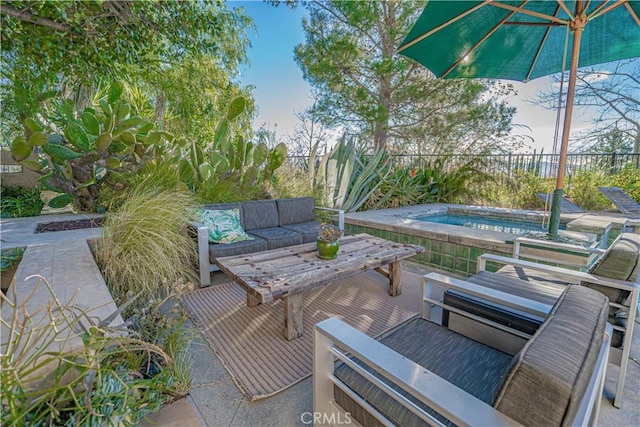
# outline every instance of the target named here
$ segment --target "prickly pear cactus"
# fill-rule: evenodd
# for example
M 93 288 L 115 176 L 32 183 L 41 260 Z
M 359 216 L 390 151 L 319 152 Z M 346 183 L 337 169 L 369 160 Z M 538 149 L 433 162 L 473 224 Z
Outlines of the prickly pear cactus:
M 242 188 L 251 188 L 262 180 L 270 180 L 274 171 L 284 163 L 287 155 L 286 145 L 282 143 L 270 150 L 264 142 L 256 144 L 239 136 L 232 138 L 229 134 L 229 125 L 245 111 L 247 101 L 242 97 L 238 97 L 232 100 L 225 114 L 218 122 L 213 140 L 209 145 L 208 149 L 203 150 L 199 145 L 193 143 L 183 152 L 182 161 L 180 166 L 181 176 L 185 174 L 189 175 L 192 181 L 201 185 L 205 185 L 212 180 L 231 177 L 235 181 L 239 182 Z
M 276 147 L 269 151 L 267 159 L 267 163 L 265 167 L 264 174 L 264 180 L 267 181 L 271 179 L 275 170 L 282 166 L 287 156 L 287 146 L 283 143 L 279 143 Z
M 80 212 L 92 212 L 96 210 L 101 187 L 105 184 L 115 190 L 121 190 L 128 185 L 122 173 L 134 170 L 142 164 L 152 148 L 171 136 L 154 129 L 154 125 L 141 117 L 132 115 L 130 105 L 121 100 L 122 86 L 115 82 L 110 88 L 107 96 L 96 105 L 79 112 L 74 111 L 73 104 L 68 100 L 59 104 L 57 125 L 50 124 L 46 125 L 33 117 L 24 121 L 30 135 L 15 138 L 11 145 L 12 157 L 24 166 L 41 174 L 39 179 L 44 187 L 59 194 L 49 204 L 53 207 L 63 207 L 72 202 Z

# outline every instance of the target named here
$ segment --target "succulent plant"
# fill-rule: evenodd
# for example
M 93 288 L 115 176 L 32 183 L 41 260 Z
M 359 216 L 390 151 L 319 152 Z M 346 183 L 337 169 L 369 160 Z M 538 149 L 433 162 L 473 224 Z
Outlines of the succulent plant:
M 71 101 L 67 100 L 59 104 L 57 117 L 45 125 L 36 118 L 25 119 L 25 126 L 28 130 L 27 137 L 16 137 L 11 144 L 12 157 L 25 167 L 41 174 L 40 181 L 45 188 L 60 194 L 49 202 L 50 207 L 62 207 L 72 203 L 81 212 L 92 212 L 96 210 L 101 186 L 106 185 L 115 190 L 121 190 L 128 185 L 123 173 L 136 169 L 163 139 L 174 139 L 171 135 L 155 130 L 153 123 L 131 113 L 131 106 L 121 100 L 122 86 L 115 82 L 97 105 L 75 112 Z
M 271 179 L 273 172 L 283 164 L 287 156 L 286 144 L 282 143 L 271 149 L 263 142 L 256 144 L 241 137 L 236 137 L 234 142 L 228 135 L 229 124 L 245 111 L 246 100 L 242 97 L 236 97 L 230 104 L 225 115 L 217 125 L 214 139 L 209 149 L 205 150 L 199 145 L 193 142 L 189 145 L 187 154 L 183 156 L 181 170 L 191 170 L 191 174 L 197 182 L 203 183 L 215 177 L 235 176 L 244 188 L 256 185 L 260 179 L 267 180 Z

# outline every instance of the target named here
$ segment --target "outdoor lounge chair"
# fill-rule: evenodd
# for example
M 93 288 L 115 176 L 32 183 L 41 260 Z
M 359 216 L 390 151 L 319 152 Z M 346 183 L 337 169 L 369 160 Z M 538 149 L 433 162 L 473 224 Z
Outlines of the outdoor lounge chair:
M 606 321 L 609 307 L 607 297 L 593 290 L 579 286 L 568 286 L 552 307 L 502 293 L 453 279 L 443 285 L 482 295 L 488 290 L 499 301 L 545 316 L 544 324 L 531 337 L 498 324 L 502 329 L 527 338 L 526 344 L 512 353 L 506 353 L 446 328 L 427 319 L 431 310 L 423 311 L 423 318 L 414 318 L 400 325 L 378 342 L 336 318 L 331 318 L 314 325 L 314 366 L 313 377 L 315 425 L 341 425 L 355 421 L 366 426 L 398 425 L 403 426 L 441 425 L 500 426 L 510 425 L 553 426 L 594 425 L 597 420 L 605 378 L 612 327 Z M 423 302 L 443 306 L 440 302 L 428 297 L 433 272 L 425 276 L 423 284 Z M 474 322 L 488 324 L 488 320 L 476 317 Z M 571 330 L 571 339 L 566 339 L 566 331 Z M 575 306 L 585 307 L 575 314 Z
M 614 326 L 609 362 L 620 367 L 614 403 L 617 408 L 621 405 L 634 325 L 637 313 L 640 283 L 640 235 L 631 233 L 623 233 L 587 272 L 583 272 L 506 257 L 488 254 L 481 255 L 478 259 L 478 274 L 464 280 L 503 292 L 506 292 L 544 304 L 552 304 L 568 284 L 579 284 L 595 289 L 608 297 L 610 302 L 610 313 L 609 320 Z M 477 315 L 514 327 L 519 330 L 531 333 L 542 323 L 543 318 L 516 310 L 504 304 L 498 305 L 487 300 L 456 291 L 446 291 L 444 297 L 444 302 L 452 306 L 468 310 Z M 468 326 L 451 313 L 443 313 L 443 323 L 454 329 L 469 330 Z M 506 348 L 513 345 L 518 345 L 517 338 L 502 336 L 491 331 L 491 338 Z M 503 267 L 494 273 L 487 271 L 487 263 Z M 488 332 L 475 327 L 471 336 L 483 336 Z M 456 322 L 460 326 L 451 325 L 450 321 Z
M 585 212 L 583 209 L 576 205 L 566 198 L 562 196 L 561 203 L 560 207 L 561 213 L 581 213 Z M 547 193 L 535 193 L 538 197 L 547 203 L 551 204 L 552 196 Z
M 625 214 L 631 215 L 635 215 L 640 216 L 640 204 L 633 199 L 621 189 L 618 187 L 599 187 L 600 192 L 610 201 L 616 206 L 619 211 Z

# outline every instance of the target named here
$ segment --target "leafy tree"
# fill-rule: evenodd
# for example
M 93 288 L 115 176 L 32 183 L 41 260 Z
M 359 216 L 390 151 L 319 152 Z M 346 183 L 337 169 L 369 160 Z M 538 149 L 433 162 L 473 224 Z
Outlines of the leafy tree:
M 324 125 L 314 120 L 314 117 L 307 111 L 300 111 L 295 113 L 298 120 L 293 134 L 289 136 L 288 147 L 292 156 L 298 156 L 303 158 L 307 158 L 314 154 L 318 154 L 327 150 L 327 144 L 329 137 L 328 131 Z
M 101 79 L 127 76 L 137 72 L 164 72 L 171 64 L 180 64 L 195 53 L 207 57 L 229 76 L 235 75 L 240 64 L 246 62 L 246 48 L 249 42 L 245 32 L 251 22 L 241 8 L 227 9 L 225 3 L 211 0 L 195 1 L 166 0 L 162 1 L 78 1 L 65 0 L 61 1 L 4 1 L 0 10 L 1 21 L 2 59 L 3 133 L 14 133 L 27 117 L 33 116 L 43 101 L 57 95 L 68 98 L 70 92 L 62 93 L 65 87 L 91 94 Z M 78 104 L 80 109 L 86 105 Z
M 579 143 L 578 150 L 584 153 L 615 154 L 616 153 L 632 153 L 633 147 L 633 141 L 628 133 L 613 127 L 609 132 L 593 135 L 587 135 L 581 143 Z
M 581 134 L 577 145 L 579 150 L 584 151 L 616 148 L 624 150 L 627 144 L 632 144 L 632 153 L 640 153 L 640 59 L 617 61 L 607 66 L 589 67 L 578 70 L 574 105 L 587 108 L 595 112 L 593 129 L 585 135 Z M 540 93 L 535 102 L 548 108 L 556 108 L 558 96 L 557 90 Z M 556 76 L 554 80 L 559 81 L 562 76 Z
M 324 124 L 371 137 L 376 149 L 389 148 L 404 152 L 421 152 L 439 146 L 444 151 L 469 151 L 492 150 L 504 147 L 514 109 L 497 100 L 497 96 L 511 93 L 511 88 L 486 81 L 474 80 L 445 81 L 436 79 L 429 71 L 412 60 L 399 56 L 395 51 L 423 8 L 425 2 L 388 0 L 371 2 L 331 1 L 314 1 L 304 4 L 309 10 L 309 18 L 302 21 L 307 40 L 295 48 L 295 58 L 306 78 L 319 94 L 319 100 L 310 112 Z
M 225 113 L 232 100 L 239 96 L 247 100 L 243 114 L 238 120 L 230 123 L 234 134 L 247 138 L 251 138 L 251 126 L 250 121 L 254 108 L 251 91 L 232 81 L 230 73 L 218 65 L 215 59 L 208 55 L 192 54 L 179 63 L 172 63 L 160 70 L 149 72 L 141 70 L 134 76 L 130 75 L 125 95 L 138 115 L 150 118 L 163 130 L 171 133 L 177 137 L 195 142 L 203 147 L 211 147 L 213 142 L 218 121 Z

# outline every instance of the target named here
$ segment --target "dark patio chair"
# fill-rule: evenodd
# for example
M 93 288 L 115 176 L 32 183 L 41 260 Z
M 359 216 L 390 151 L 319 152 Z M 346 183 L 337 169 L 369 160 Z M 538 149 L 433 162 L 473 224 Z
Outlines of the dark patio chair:
M 569 199 L 562 197 L 560 208 L 562 213 L 581 213 L 586 212 L 582 208 L 573 203 Z M 547 193 L 535 193 L 538 197 L 547 203 L 551 204 L 552 196 Z
M 610 201 L 616 206 L 619 211 L 625 214 L 637 216 L 640 216 L 640 204 L 633 199 L 619 187 L 599 187 L 599 191 Z

